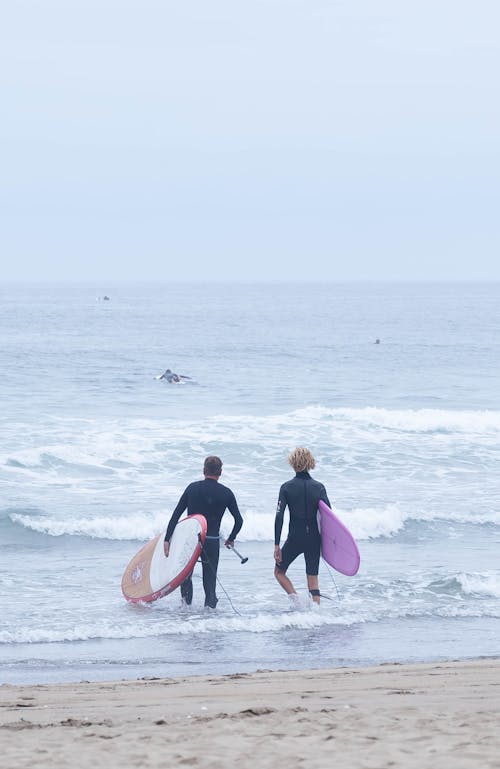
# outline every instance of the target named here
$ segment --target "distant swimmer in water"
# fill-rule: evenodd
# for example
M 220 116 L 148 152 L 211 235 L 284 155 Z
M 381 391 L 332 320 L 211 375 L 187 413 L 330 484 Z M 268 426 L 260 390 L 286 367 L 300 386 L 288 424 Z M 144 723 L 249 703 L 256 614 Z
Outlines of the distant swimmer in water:
M 157 379 L 169 381 L 167 382 L 172 383 L 180 383 L 186 380 L 192 379 L 191 377 L 184 375 L 180 375 L 174 372 L 169 369 L 167 369 L 163 374 L 157 377 Z
M 378 337 L 375 341 L 375 344 L 380 344 L 380 340 Z

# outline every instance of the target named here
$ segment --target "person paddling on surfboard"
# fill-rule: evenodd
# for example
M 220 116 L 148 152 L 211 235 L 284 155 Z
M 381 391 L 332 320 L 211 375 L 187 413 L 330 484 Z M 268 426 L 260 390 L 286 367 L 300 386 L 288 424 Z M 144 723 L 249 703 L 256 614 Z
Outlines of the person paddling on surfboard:
M 315 466 L 315 460 L 311 452 L 305 448 L 295 448 L 288 457 L 288 461 L 296 473 L 295 477 L 283 484 L 280 489 L 275 518 L 275 546 L 274 550 L 275 566 L 274 574 L 280 585 L 293 600 L 297 600 L 295 588 L 286 573 L 289 566 L 300 554 L 304 554 L 308 588 L 313 601 L 319 604 L 320 596 L 318 577 L 321 543 L 321 539 L 317 521 L 318 504 L 321 499 L 330 506 L 325 486 L 312 478 L 309 473 Z M 289 529 L 286 541 L 281 549 L 280 542 L 285 509 L 289 508 Z
M 207 533 L 201 554 L 203 585 L 205 593 L 205 607 L 215 608 L 218 600 L 216 594 L 216 585 L 220 543 L 220 527 L 222 518 L 227 508 L 235 520 L 233 528 L 224 544 L 230 549 L 243 524 L 234 493 L 227 487 L 218 482 L 222 471 L 222 462 L 218 456 L 208 456 L 204 462 L 204 480 L 191 483 L 184 491 L 170 519 L 165 536 L 164 548 L 165 556 L 169 556 L 169 543 L 176 525 L 183 512 L 187 509 L 187 515 L 202 514 L 207 520 Z M 181 584 L 181 595 L 186 604 L 191 604 L 193 592 L 191 575 Z
M 169 369 L 167 369 L 164 373 L 157 378 L 160 380 L 165 380 L 170 383 L 180 383 L 183 381 L 191 379 L 192 378 L 186 375 L 180 375 L 174 372 Z

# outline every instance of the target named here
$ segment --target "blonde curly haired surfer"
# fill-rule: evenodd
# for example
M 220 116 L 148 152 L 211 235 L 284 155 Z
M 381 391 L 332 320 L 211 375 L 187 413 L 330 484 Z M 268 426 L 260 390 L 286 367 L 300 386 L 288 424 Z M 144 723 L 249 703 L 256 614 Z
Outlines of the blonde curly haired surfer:
M 298 447 L 291 452 L 288 457 L 288 462 L 296 473 L 299 472 L 307 472 L 315 468 L 315 459 L 309 449 Z
M 275 546 L 274 550 L 275 566 L 274 574 L 280 585 L 293 600 L 297 600 L 296 590 L 286 573 L 289 566 L 300 554 L 304 555 L 308 588 L 314 603 L 320 603 L 320 595 L 318 577 L 321 542 L 317 521 L 318 501 L 323 500 L 330 508 L 330 503 L 324 485 L 311 477 L 309 471 L 315 468 L 315 459 L 310 450 L 303 447 L 297 447 L 289 454 L 288 461 L 295 471 L 295 477 L 283 484 L 280 489 L 275 518 Z M 287 539 L 281 549 L 280 542 L 284 516 L 284 511 L 288 507 L 289 513 L 289 529 Z

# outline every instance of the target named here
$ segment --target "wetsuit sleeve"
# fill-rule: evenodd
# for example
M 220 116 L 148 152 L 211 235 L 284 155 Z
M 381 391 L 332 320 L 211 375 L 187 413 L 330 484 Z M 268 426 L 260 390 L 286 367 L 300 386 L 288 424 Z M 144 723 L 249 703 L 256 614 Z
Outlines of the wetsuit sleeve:
M 278 501 L 276 510 L 275 523 L 275 545 L 279 546 L 280 542 L 282 529 L 283 525 L 284 516 L 284 512 L 287 504 L 286 496 L 282 485 L 280 489 Z
M 328 497 L 325 487 L 321 483 L 320 496 L 320 500 L 324 501 L 326 505 L 330 508 L 331 508 L 331 504 Z
M 183 512 L 185 511 L 188 505 L 188 493 L 189 487 L 187 487 L 183 493 L 176 507 L 175 508 L 168 524 L 165 536 L 165 541 L 170 541 L 171 538 L 176 525 Z
M 233 541 L 241 529 L 243 524 L 243 519 L 241 515 L 233 492 L 230 490 L 227 506 L 227 508 L 232 515 L 235 521 L 233 528 L 229 535 L 226 539 Z

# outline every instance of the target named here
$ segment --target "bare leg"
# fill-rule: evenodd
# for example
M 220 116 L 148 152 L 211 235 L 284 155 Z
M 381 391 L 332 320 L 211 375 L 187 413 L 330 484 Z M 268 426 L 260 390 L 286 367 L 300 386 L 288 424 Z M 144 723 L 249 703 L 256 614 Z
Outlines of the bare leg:
M 308 589 L 318 591 L 319 587 L 318 576 L 307 575 Z M 320 604 L 320 595 L 311 595 L 312 599 L 315 603 Z
M 285 573 L 277 568 L 274 569 L 274 574 L 278 582 L 288 595 L 295 594 L 297 593 L 292 583 Z

